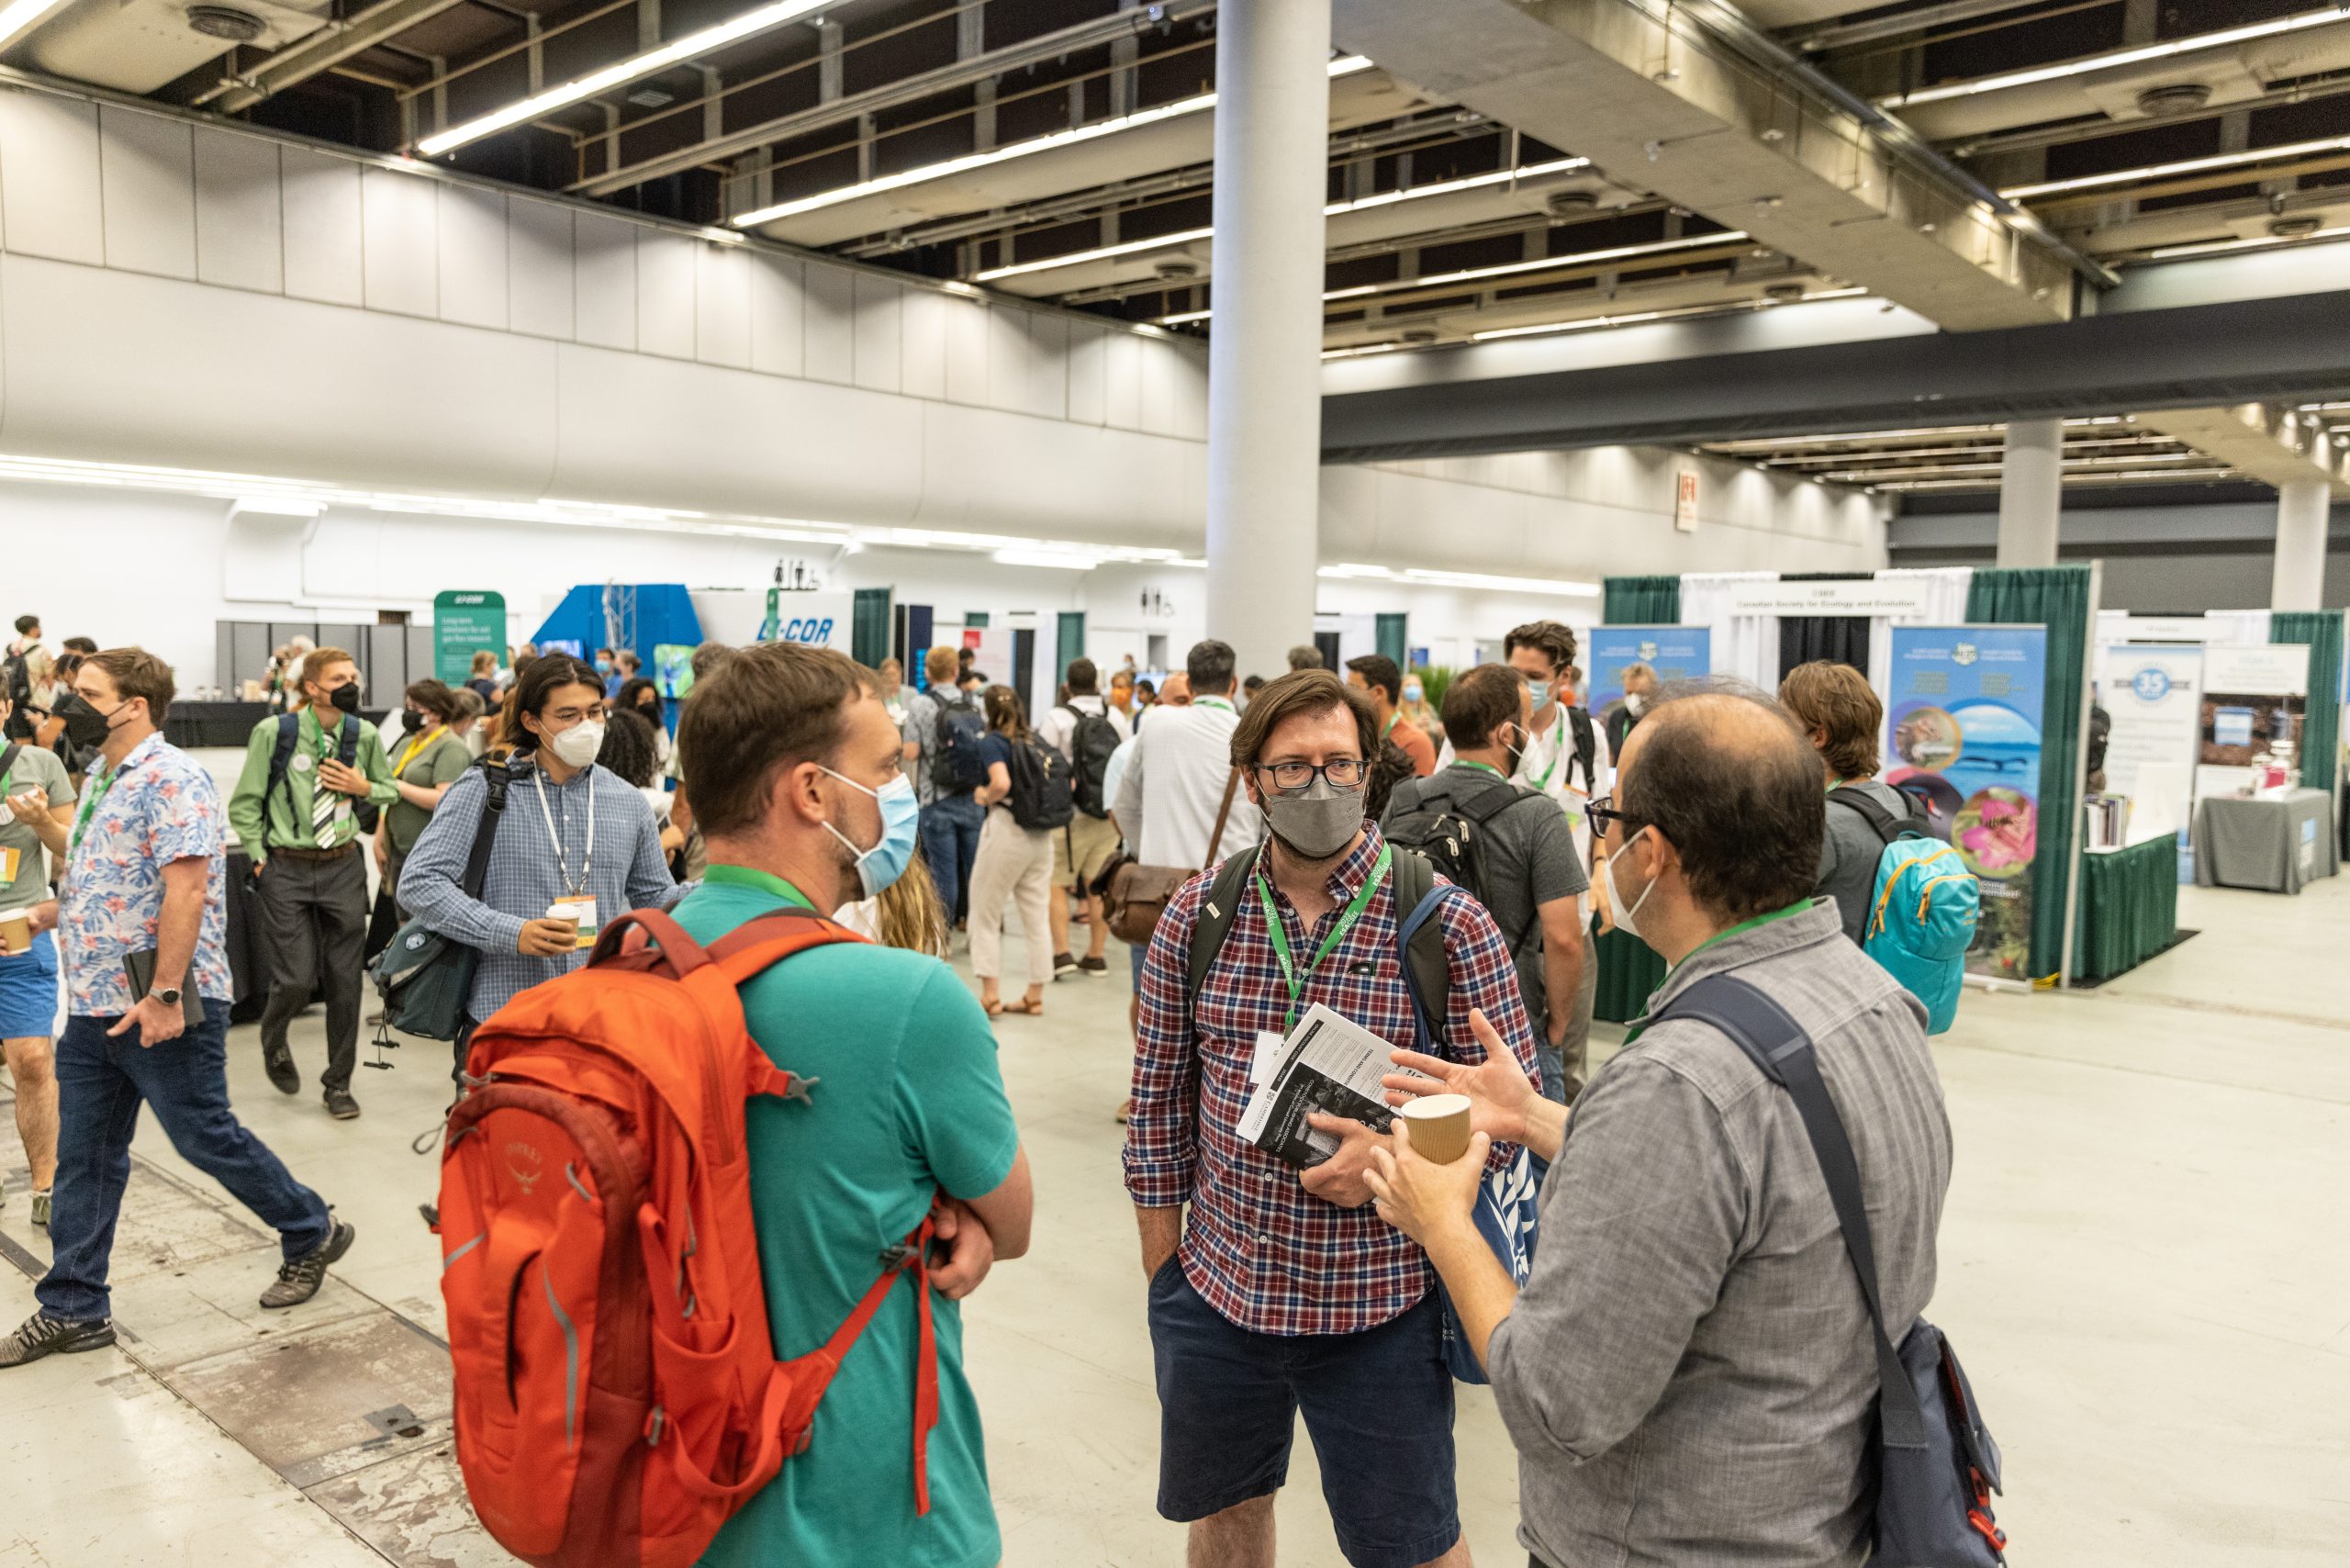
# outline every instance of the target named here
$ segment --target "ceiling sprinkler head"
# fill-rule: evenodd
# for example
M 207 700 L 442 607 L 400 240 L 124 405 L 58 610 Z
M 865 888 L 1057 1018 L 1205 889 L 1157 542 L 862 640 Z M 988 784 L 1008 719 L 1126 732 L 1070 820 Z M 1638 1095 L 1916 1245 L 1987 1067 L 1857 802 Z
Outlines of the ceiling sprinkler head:
M 1201 268 L 1196 261 L 1183 257 L 1165 257 L 1153 262 L 1154 275 L 1162 281 L 1176 282 L 1195 279 L 1200 274 Z
M 1753 205 L 1762 208 L 1776 208 L 1784 205 L 1784 197 L 1776 194 L 1755 197 Z
M 2208 84 L 2188 82 L 2153 86 L 2140 91 L 2136 104 L 2142 113 L 2153 117 L 2175 115 L 2200 109 L 2210 102 L 2213 91 Z
M 1546 206 L 1552 214 L 1563 216 L 1584 214 L 1595 209 L 1599 203 L 1598 193 L 1588 188 L 1569 187 L 1550 192 L 1546 199 Z
M 250 43 L 259 39 L 266 29 L 265 22 L 254 15 L 228 6 L 202 4 L 190 6 L 186 12 L 187 24 L 192 30 L 201 35 L 235 43 Z
M 1768 142 L 1775 142 L 1785 140 L 1786 133 L 1778 127 L 1769 127 L 1760 131 L 1760 140 Z

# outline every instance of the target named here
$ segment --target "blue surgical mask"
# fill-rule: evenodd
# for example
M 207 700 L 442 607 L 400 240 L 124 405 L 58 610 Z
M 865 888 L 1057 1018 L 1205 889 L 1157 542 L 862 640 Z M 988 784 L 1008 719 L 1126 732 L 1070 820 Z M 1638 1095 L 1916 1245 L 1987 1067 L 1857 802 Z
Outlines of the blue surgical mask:
M 1529 676 L 1526 678 L 1526 684 L 1533 708 L 1538 711 L 1549 704 L 1551 699 L 1552 681 L 1540 679 Z
M 856 857 L 855 863 L 865 896 L 877 897 L 903 875 L 917 846 L 920 808 L 912 783 L 901 773 L 877 790 L 828 768 L 823 771 L 846 785 L 874 797 L 881 809 L 882 834 L 877 845 L 863 850 L 829 821 L 823 825 Z

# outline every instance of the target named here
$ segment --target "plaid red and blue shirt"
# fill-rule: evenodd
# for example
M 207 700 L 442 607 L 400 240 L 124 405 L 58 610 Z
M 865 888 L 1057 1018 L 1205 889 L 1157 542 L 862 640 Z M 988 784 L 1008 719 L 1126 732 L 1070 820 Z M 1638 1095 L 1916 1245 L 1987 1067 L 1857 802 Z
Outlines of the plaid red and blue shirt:
M 1127 1190 L 1141 1207 L 1191 1206 L 1179 1256 L 1189 1282 L 1230 1322 L 1253 1332 L 1287 1336 L 1360 1332 L 1399 1316 L 1425 1296 L 1436 1278 L 1420 1247 L 1379 1218 L 1372 1205 L 1348 1210 L 1305 1191 L 1297 1170 L 1236 1134 L 1251 1092 L 1249 1077 L 1258 1031 L 1282 1032 L 1290 1003 L 1259 898 L 1244 895 L 1190 1017 L 1184 1004 L 1190 942 L 1214 873 L 1187 883 L 1159 920 L 1144 968 L 1132 1114 L 1124 1157 Z M 1451 966 L 1445 1028 L 1434 1054 L 1471 1064 L 1485 1059 L 1468 1018 L 1481 1008 L 1531 1078 L 1539 1070 L 1510 953 L 1487 912 L 1472 897 L 1449 898 L 1439 917 Z M 1414 1004 L 1400 966 L 1393 886 L 1382 886 L 1345 939 L 1310 972 L 1297 1001 L 1298 1013 L 1316 1002 L 1404 1048 L 1416 1042 Z M 1337 906 L 1308 931 L 1284 893 L 1272 894 L 1293 955 L 1312 955 L 1371 872 L 1384 840 L 1369 823 L 1361 844 L 1340 862 L 1326 884 Z M 1496 1170 L 1514 1151 L 1495 1148 Z

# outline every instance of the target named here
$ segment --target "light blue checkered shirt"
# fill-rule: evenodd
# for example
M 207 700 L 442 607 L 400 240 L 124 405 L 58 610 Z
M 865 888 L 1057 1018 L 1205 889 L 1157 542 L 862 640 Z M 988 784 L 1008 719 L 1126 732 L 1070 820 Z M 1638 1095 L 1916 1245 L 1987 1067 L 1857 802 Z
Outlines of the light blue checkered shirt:
M 514 779 L 493 843 L 480 901 L 466 896 L 460 886 L 486 800 L 487 781 L 481 769 L 469 770 L 451 787 L 400 868 L 398 902 L 435 931 L 482 951 L 467 1010 L 474 1020 L 485 1019 L 521 990 L 582 966 L 584 953 L 546 958 L 520 955 L 516 946 L 525 922 L 544 916 L 549 904 L 571 893 L 556 866 L 555 838 L 563 844 L 562 862 L 575 878 L 587 863 L 586 893 L 595 898 L 598 923 L 604 925 L 632 908 L 668 906 L 683 894 L 667 869 L 652 809 L 638 791 L 608 769 L 593 766 L 556 787 L 534 766 Z M 587 857 L 591 781 L 595 831 L 593 861 Z M 545 790 L 545 814 L 541 812 L 540 790 Z

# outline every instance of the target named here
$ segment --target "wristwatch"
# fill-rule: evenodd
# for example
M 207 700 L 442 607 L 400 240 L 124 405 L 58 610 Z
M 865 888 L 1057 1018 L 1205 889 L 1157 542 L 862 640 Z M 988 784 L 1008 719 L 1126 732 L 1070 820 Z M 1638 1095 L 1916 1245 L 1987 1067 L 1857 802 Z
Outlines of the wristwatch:
M 181 987 L 174 986 L 156 989 L 150 994 L 168 1007 L 176 1006 L 181 1003 L 183 991 Z

